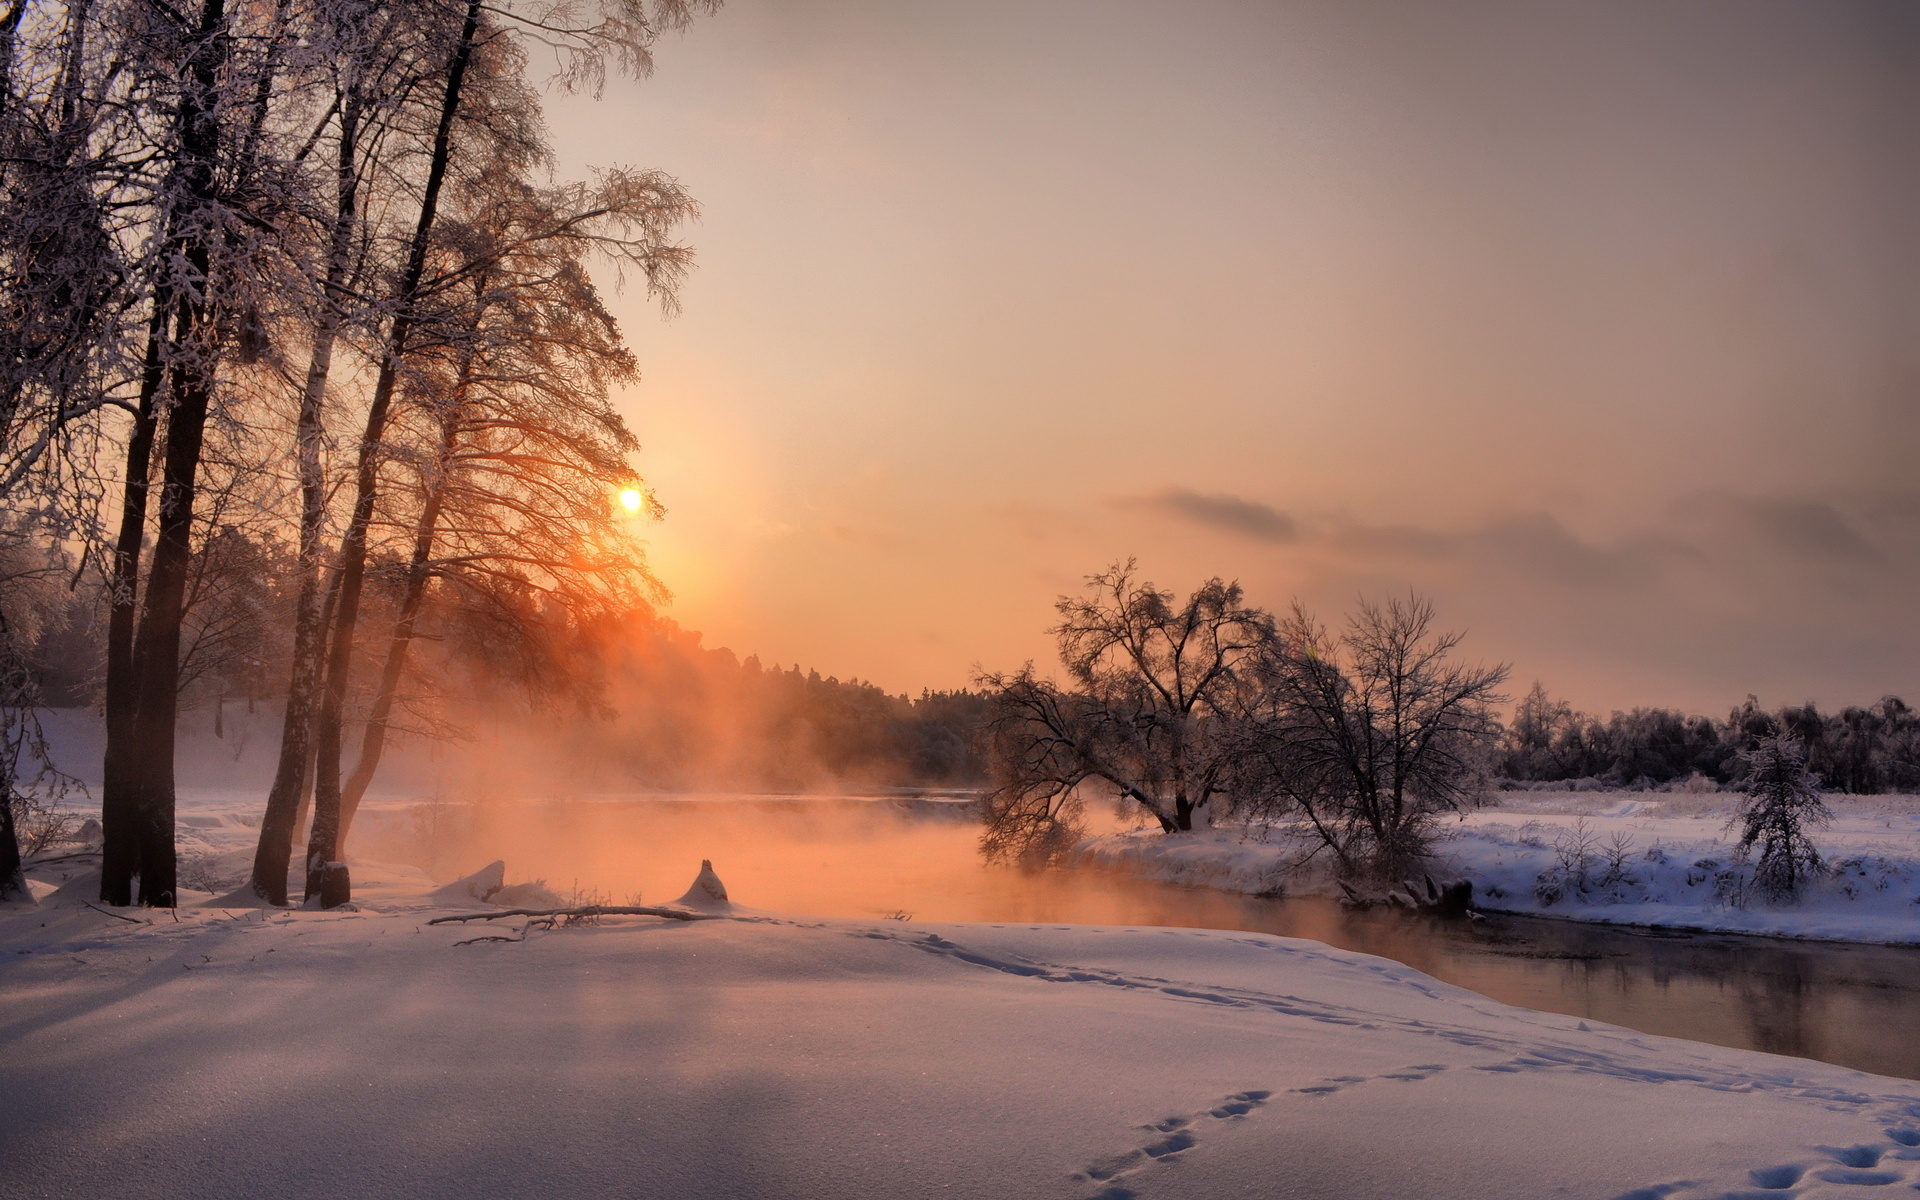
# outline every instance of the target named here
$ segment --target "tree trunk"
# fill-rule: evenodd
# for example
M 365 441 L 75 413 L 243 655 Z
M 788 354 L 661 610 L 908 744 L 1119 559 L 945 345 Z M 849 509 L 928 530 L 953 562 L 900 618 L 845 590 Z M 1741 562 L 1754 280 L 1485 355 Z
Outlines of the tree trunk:
M 389 726 L 390 715 L 430 573 L 428 565 L 459 431 L 458 398 L 465 386 L 468 363 L 462 363 L 462 378 L 455 388 L 456 401 L 442 421 L 442 436 L 433 474 L 417 523 L 405 590 L 389 644 L 378 687 L 363 734 L 360 758 L 343 787 L 338 839 L 343 847 L 352 819 L 380 763 Z
M 313 760 L 312 735 L 326 641 L 320 594 L 321 531 L 325 514 L 325 482 L 321 465 L 322 411 L 333 346 L 342 319 L 337 305 L 350 265 L 351 241 L 357 213 L 357 140 L 362 101 L 357 82 L 342 109 L 336 179 L 336 215 L 331 237 L 321 320 L 316 324 L 310 362 L 298 416 L 296 443 L 301 485 L 302 515 L 299 537 L 300 583 L 296 610 L 291 673 L 278 763 L 262 823 L 251 879 L 252 891 L 277 906 L 288 903 L 287 882 L 294 832 L 301 817 Z
M 102 805 L 103 853 L 100 901 L 121 907 L 132 903 L 132 880 L 138 864 L 138 838 L 129 769 L 136 695 L 133 670 L 134 629 L 137 617 L 140 555 L 145 533 L 152 451 L 157 426 L 156 397 L 165 374 L 162 359 L 166 317 L 172 306 L 169 288 L 156 289 L 136 414 L 128 444 L 120 523 L 111 569 L 105 689 L 106 744 L 103 766 Z
M 127 784 L 138 837 L 139 900 L 143 904 L 172 907 L 176 902 L 174 826 L 174 740 L 179 672 L 180 631 L 191 550 L 192 515 L 200 453 L 216 366 L 210 337 L 212 314 L 205 290 L 211 287 L 211 252 L 203 233 L 187 237 L 181 255 L 201 293 L 181 297 L 168 379 L 171 402 L 155 546 L 133 650 L 133 698 Z M 213 203 L 219 128 L 214 102 L 226 46 L 224 0 L 205 0 L 181 108 L 181 183 L 189 199 L 204 206 Z
M 367 551 L 367 537 L 377 486 L 379 451 L 400 365 L 405 356 L 414 321 L 413 306 L 425 268 L 425 258 L 452 149 L 451 133 L 482 10 L 481 0 L 469 0 L 462 31 L 450 63 L 421 208 L 403 273 L 395 294 L 395 310 L 359 449 L 354 510 L 340 546 L 339 600 L 334 615 L 325 683 L 316 729 L 317 755 L 313 825 L 308 845 L 306 895 L 320 895 L 328 865 L 337 858 L 341 799 L 340 758 L 345 701 Z
M 0 805 L 0 903 L 25 898 L 30 895 L 23 872 L 11 799 L 12 781 L 4 770 L 0 768 Z

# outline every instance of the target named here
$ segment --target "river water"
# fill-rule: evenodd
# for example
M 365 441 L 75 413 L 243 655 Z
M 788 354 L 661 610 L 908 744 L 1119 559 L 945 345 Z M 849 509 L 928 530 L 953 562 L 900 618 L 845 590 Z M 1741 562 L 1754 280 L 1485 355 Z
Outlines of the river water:
M 709 798 L 682 801 L 507 804 L 449 814 L 423 809 L 397 811 L 369 838 L 445 878 L 497 856 L 507 859 L 509 882 L 540 878 L 557 890 L 604 902 L 668 901 L 685 889 L 703 859 L 711 859 L 737 903 L 781 912 L 930 921 L 1173 926 L 1241 930 L 1304 938 L 1400 961 L 1440 979 L 1510 1004 L 1593 1019 L 1646 1032 L 1825 1061 L 1887 1075 L 1920 1079 L 1920 950 L 1716 935 L 1641 932 L 1536 918 L 1440 919 L 1384 909 L 1353 912 L 1321 897 L 1261 898 L 1171 885 L 1090 869 L 1031 871 L 985 865 L 975 850 L 979 827 L 963 820 L 900 813 L 887 803 Z

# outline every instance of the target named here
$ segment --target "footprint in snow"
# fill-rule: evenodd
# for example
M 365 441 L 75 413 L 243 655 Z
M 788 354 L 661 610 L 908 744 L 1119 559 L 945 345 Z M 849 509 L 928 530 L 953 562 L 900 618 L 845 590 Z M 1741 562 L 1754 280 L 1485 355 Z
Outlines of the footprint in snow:
M 1176 1156 L 1196 1145 L 1199 1139 L 1196 1127 L 1204 1120 L 1231 1120 L 1241 1118 L 1267 1102 L 1273 1094 L 1270 1090 L 1248 1090 L 1228 1095 L 1208 1108 L 1191 1113 L 1171 1115 L 1139 1127 L 1148 1136 L 1137 1146 L 1119 1154 L 1093 1162 L 1073 1176 L 1078 1180 L 1107 1185 L 1088 1200 L 1129 1200 L 1136 1195 L 1132 1190 L 1113 1181 L 1162 1161 L 1173 1161 Z
M 1334 1093 L 1355 1085 L 1379 1079 L 1407 1082 L 1425 1080 L 1446 1069 L 1446 1064 L 1417 1064 L 1400 1070 L 1369 1077 L 1353 1076 L 1330 1077 L 1317 1084 L 1293 1089 L 1297 1093 L 1309 1095 L 1321 1095 Z
M 1893 1127 L 1885 1132 L 1892 1145 L 1870 1143 L 1843 1147 L 1819 1146 L 1825 1161 L 1789 1163 L 1752 1169 L 1747 1172 L 1747 1186 L 1729 1190 L 1694 1190 L 1705 1186 L 1689 1182 L 1668 1183 L 1639 1189 L 1614 1198 L 1620 1200 L 1695 1200 L 1762 1200 L 1803 1195 L 1801 1185 L 1809 1183 L 1877 1187 L 1907 1182 L 1920 1189 L 1920 1169 L 1905 1168 L 1904 1161 L 1920 1160 L 1920 1153 L 1911 1149 L 1920 1145 L 1920 1129 Z M 1817 1188 L 1820 1198 L 1840 1194 Z

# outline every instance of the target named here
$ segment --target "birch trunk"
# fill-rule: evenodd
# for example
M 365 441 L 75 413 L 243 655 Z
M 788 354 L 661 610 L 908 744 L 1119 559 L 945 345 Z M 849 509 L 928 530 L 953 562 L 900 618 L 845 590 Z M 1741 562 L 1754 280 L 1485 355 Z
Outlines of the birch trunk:
M 287 881 L 294 833 L 301 813 L 312 759 L 312 731 L 320 689 L 325 627 L 321 610 L 321 537 L 325 505 L 325 483 L 321 465 L 322 411 L 334 344 L 342 320 L 338 303 L 350 268 L 352 238 L 358 211 L 357 143 L 363 100 L 357 80 L 342 107 L 336 180 L 336 213 L 330 240 L 321 319 L 317 323 L 297 421 L 296 441 L 302 503 L 299 543 L 300 580 L 296 611 L 291 675 L 276 773 L 268 798 L 252 872 L 251 890 L 276 906 L 288 903 Z
M 450 63 L 420 212 L 395 300 L 395 311 L 359 448 L 354 509 L 340 547 L 339 596 L 330 639 L 325 685 L 316 728 L 317 754 L 312 828 L 308 842 L 306 895 L 319 896 L 328 866 L 338 855 L 341 809 L 340 757 L 346 692 L 352 664 L 352 650 L 366 562 L 367 536 L 377 489 L 380 446 L 397 379 L 414 323 L 413 305 L 425 270 L 426 254 L 452 149 L 452 130 L 482 11 L 482 0 L 469 0 L 461 33 Z

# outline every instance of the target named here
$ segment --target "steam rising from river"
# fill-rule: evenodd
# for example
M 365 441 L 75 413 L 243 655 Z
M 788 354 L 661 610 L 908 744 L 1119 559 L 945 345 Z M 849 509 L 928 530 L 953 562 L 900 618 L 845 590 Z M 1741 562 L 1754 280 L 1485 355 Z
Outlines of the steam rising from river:
M 736 901 L 759 909 L 875 918 L 902 913 L 933 920 L 1026 920 L 1158 924 L 1173 918 L 1163 888 L 1103 873 L 1036 872 L 984 864 L 977 850 L 980 828 L 970 796 L 961 795 L 894 797 L 764 797 L 705 794 L 665 798 L 601 797 L 466 804 L 398 804 L 369 811 L 355 835 L 359 857 L 412 863 L 442 881 L 465 874 L 496 858 L 506 860 L 508 882 L 542 879 L 554 891 L 625 904 L 637 893 L 650 903 L 671 900 L 683 891 L 702 859 L 712 859 Z M 1243 899 L 1221 895 L 1223 922 Z

